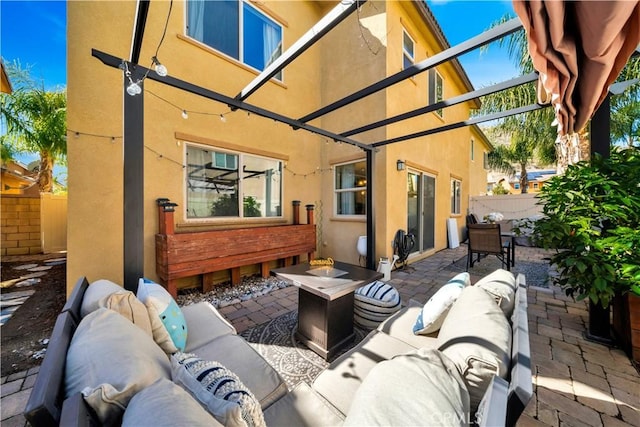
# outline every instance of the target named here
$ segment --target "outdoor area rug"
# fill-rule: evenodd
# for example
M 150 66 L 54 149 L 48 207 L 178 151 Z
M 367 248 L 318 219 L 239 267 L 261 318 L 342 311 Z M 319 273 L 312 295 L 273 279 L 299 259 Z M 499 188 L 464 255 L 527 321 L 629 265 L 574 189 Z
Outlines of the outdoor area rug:
M 294 335 L 297 325 L 297 311 L 292 311 L 265 323 L 243 331 L 240 335 L 263 357 L 279 372 L 286 382 L 290 390 L 301 381 L 311 384 L 314 379 L 330 364 L 296 339 Z M 354 324 L 355 338 L 351 345 L 343 350 L 342 354 L 354 346 L 364 338 L 368 332 Z
M 547 261 L 541 261 L 537 262 L 531 261 L 519 261 L 516 257 L 515 266 L 510 269 L 515 274 L 521 273 L 525 275 L 528 288 L 532 286 L 547 288 L 549 287 L 549 265 Z M 501 261 L 496 257 L 491 255 L 481 258 L 480 262 L 474 262 L 474 266 L 467 271 L 479 276 L 484 276 L 492 272 L 501 267 Z M 445 268 L 447 270 L 457 272 L 466 272 L 467 256 L 464 256 Z

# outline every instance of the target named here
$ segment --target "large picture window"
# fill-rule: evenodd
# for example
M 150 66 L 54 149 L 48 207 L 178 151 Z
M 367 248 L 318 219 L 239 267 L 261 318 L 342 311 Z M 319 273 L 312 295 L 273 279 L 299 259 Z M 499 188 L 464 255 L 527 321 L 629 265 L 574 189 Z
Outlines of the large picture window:
M 282 54 L 282 27 L 246 1 L 240 0 L 187 0 L 187 35 L 227 55 L 261 71 Z M 282 79 L 281 72 L 275 78 Z
M 456 215 L 460 214 L 461 210 L 461 181 L 457 179 L 451 179 L 451 213 Z
M 237 217 L 241 218 L 252 217 L 282 217 L 282 164 L 280 160 L 192 145 L 187 145 L 186 152 L 187 163 L 186 178 L 187 219 L 204 218 Z
M 366 215 L 366 161 L 359 161 L 357 162 L 339 165 L 335 167 L 335 213 L 338 215 Z

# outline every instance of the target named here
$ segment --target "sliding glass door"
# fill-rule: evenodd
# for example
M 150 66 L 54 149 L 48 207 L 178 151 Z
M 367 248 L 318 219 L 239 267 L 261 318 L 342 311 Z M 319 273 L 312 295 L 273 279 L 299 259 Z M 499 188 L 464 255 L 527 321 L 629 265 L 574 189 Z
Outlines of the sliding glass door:
M 421 252 L 434 248 L 435 206 L 435 177 L 419 172 L 409 170 L 408 175 L 407 198 L 408 202 L 407 211 L 407 232 L 413 234 L 416 238 L 416 244 L 414 247 L 414 252 Z

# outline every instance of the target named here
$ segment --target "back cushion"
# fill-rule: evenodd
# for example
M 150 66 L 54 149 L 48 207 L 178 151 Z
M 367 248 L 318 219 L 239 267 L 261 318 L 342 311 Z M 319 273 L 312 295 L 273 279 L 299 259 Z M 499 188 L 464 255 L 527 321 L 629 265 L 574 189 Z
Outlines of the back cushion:
M 507 319 L 496 303 L 493 297 L 482 289 L 475 286 L 465 288 L 445 319 L 438 335 L 438 348 L 455 363 L 467 386 L 471 399 L 471 409 L 474 414 L 494 374 L 506 379 L 510 363 L 511 341 L 511 328 Z
M 124 290 L 124 288 L 115 283 L 105 279 L 101 279 L 93 282 L 88 286 L 83 297 L 81 308 L 81 316 L 84 317 L 99 308 L 99 302 L 113 293 Z
M 378 363 L 365 378 L 355 394 L 353 402 L 345 420 L 344 426 L 397 425 L 415 426 L 422 425 L 434 426 L 439 425 L 468 425 L 469 415 L 469 395 L 454 363 L 436 349 L 420 349 L 409 353 L 397 356 L 392 359 Z
M 512 273 L 503 269 L 497 269 L 497 270 L 476 282 L 475 286 L 480 287 L 493 296 L 507 318 L 511 318 L 515 304 L 516 278 Z
M 102 424 L 109 425 L 119 424 L 122 415 L 131 398 L 139 391 L 161 378 L 171 379 L 170 363 L 167 356 L 144 331 L 116 312 L 105 308 L 99 308 L 85 317 L 79 325 L 72 339 L 67 355 L 65 371 L 65 386 L 66 398 L 81 391 L 86 402 L 95 412 Z

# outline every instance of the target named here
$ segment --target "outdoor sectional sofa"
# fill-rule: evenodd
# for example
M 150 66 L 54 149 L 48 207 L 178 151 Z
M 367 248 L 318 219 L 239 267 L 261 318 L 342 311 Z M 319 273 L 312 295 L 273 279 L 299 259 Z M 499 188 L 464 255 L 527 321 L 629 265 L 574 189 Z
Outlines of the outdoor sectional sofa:
M 525 279 L 502 270 L 498 270 L 474 285 L 465 287 L 450 307 L 438 331 L 427 335 L 415 335 L 412 329 L 424 305 L 413 302 L 382 323 L 355 347 L 336 359 L 311 385 L 301 383 L 289 392 L 283 379 L 235 330 L 209 303 L 199 303 L 181 308 L 188 327 L 185 353 L 193 353 L 204 360 L 214 360 L 235 373 L 261 410 L 258 418 L 251 418 L 246 405 L 240 417 L 236 416 L 238 408 L 233 401 L 233 414 L 221 420 L 227 425 L 258 425 L 264 420 L 268 426 L 403 425 L 514 425 L 532 395 Z M 128 319 L 96 301 L 104 301 L 105 291 L 83 279 L 79 281 L 57 320 L 47 352 L 25 411 L 26 418 L 33 426 L 122 424 L 133 425 L 222 425 L 194 397 L 176 384 L 175 362 L 135 324 L 137 318 Z M 94 407 L 96 395 L 107 409 Z

